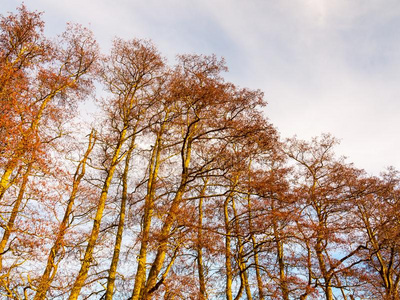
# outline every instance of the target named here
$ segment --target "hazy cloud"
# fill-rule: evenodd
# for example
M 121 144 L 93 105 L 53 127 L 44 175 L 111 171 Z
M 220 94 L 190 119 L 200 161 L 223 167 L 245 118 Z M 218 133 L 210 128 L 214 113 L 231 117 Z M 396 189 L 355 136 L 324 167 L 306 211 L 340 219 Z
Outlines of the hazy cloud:
M 142 1 L 71 0 L 67 1 L 32 0 L 24 2 L 31 9 L 44 10 L 48 31 L 54 34 L 61 31 L 67 21 L 81 23 L 92 28 L 105 50 L 109 47 L 113 36 L 151 38 L 171 61 L 176 54 L 194 52 L 208 54 L 213 53 L 225 57 L 230 70 L 226 77 L 242 86 L 263 89 L 269 103 L 266 114 L 286 138 L 294 134 L 306 138 L 329 131 L 341 140 L 340 154 L 346 155 L 360 167 L 376 174 L 386 166 L 393 165 L 400 169 L 400 157 L 397 150 L 400 145 L 400 83 L 400 2 L 392 0 L 287 0 L 277 1 L 248 0 L 158 1 L 154 0 Z M 2 15 L 20 5 L 20 1 L 6 1 L 1 10 Z

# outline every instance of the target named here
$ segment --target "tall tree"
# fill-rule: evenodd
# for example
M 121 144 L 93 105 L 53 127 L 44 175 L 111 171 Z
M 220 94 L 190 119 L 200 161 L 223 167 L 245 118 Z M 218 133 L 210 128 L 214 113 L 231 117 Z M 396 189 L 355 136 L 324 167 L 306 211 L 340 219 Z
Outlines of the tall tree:
M 287 155 L 299 165 L 298 190 L 298 204 L 302 210 L 298 224 L 303 229 L 299 228 L 304 244 L 311 259 L 308 272 L 314 281 L 316 287 L 321 287 L 327 300 L 333 299 L 335 288 L 342 289 L 339 278 L 341 272 L 347 269 L 346 264 L 351 262 L 357 252 L 361 249 L 359 244 L 349 242 L 347 238 L 353 226 L 351 221 L 353 209 L 350 201 L 352 197 L 348 187 L 348 178 L 353 176 L 353 169 L 345 165 L 343 161 L 334 159 L 333 148 L 337 142 L 329 135 L 324 135 L 320 138 L 315 138 L 309 143 L 295 139 L 290 140 L 285 151 Z
M 184 202 L 184 196 L 187 191 L 188 184 L 211 171 L 210 165 L 220 157 L 219 153 L 226 143 L 226 137 L 238 134 L 233 128 L 239 128 L 238 124 L 242 124 L 241 119 L 246 113 L 252 116 L 257 115 L 253 111 L 259 105 L 263 105 L 262 96 L 259 91 L 240 90 L 228 83 L 224 83 L 220 75 L 225 66 L 214 57 L 190 56 L 180 56 L 180 63 L 173 74 L 170 86 L 170 97 L 179 109 L 179 117 L 176 121 L 179 137 L 177 143 L 180 147 L 180 153 L 181 173 L 172 199 L 161 229 L 156 254 L 149 273 L 142 298 L 147 299 L 153 291 L 164 262 L 172 227 L 177 219 L 180 208 Z M 217 151 L 203 162 L 198 156 L 200 147 L 208 147 Z M 208 143 L 211 139 L 215 144 Z
M 118 39 L 114 43 L 114 47 L 110 56 L 106 59 L 102 74 L 104 82 L 111 96 L 104 105 L 106 112 L 109 132 L 104 133 L 105 150 L 103 162 L 105 177 L 94 220 L 93 225 L 79 273 L 76 278 L 70 294 L 69 299 L 77 299 L 87 277 L 93 257 L 93 252 L 100 230 L 101 222 L 110 186 L 117 166 L 125 158 L 125 144 L 128 139 L 133 137 L 141 130 L 138 126 L 148 108 L 156 100 L 151 92 L 159 85 L 159 77 L 163 67 L 163 63 L 156 49 L 149 42 L 134 40 L 126 42 Z
M 365 244 L 359 258 L 366 262 L 364 268 L 358 268 L 359 284 L 368 284 L 365 290 L 356 291 L 355 295 L 359 296 L 374 297 L 379 297 L 383 299 L 399 299 L 400 267 L 400 257 L 398 253 L 399 245 L 399 231 L 400 233 L 398 208 L 399 204 L 399 177 L 397 171 L 392 169 L 382 174 L 382 178 L 372 178 L 364 176 L 358 180 L 358 184 L 353 185 L 352 190 L 355 196 L 354 203 L 357 209 L 356 214 L 357 218 L 358 230 L 364 234 Z

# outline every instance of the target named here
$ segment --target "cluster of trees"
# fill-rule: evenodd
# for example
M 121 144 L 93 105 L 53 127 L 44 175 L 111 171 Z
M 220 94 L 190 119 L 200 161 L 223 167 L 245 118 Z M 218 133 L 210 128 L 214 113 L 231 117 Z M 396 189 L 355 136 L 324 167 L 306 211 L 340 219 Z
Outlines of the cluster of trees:
M 334 155 L 335 139 L 327 134 L 307 142 L 294 138 L 282 141 L 263 113 L 264 100 L 261 92 L 238 87 L 224 80 L 221 74 L 226 70 L 225 63 L 214 56 L 180 55 L 175 66 L 168 66 L 150 41 L 115 39 L 110 55 L 101 55 L 91 32 L 80 26 L 71 26 L 56 40 L 46 39 L 40 13 L 32 12 L 21 6 L 16 13 L 0 17 L 0 297 L 14 299 L 146 299 L 399 299 L 400 263 L 400 209 L 399 174 L 391 168 L 379 177 L 371 176 Z M 91 128 L 78 123 L 74 117 L 79 102 L 93 96 L 95 81 L 102 85 L 104 92 L 96 102 L 99 112 Z

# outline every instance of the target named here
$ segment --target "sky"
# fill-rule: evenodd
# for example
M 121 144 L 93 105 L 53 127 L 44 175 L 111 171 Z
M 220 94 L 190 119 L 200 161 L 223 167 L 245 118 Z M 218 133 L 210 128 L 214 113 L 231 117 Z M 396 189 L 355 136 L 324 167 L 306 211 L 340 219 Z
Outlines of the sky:
M 62 32 L 67 22 L 82 24 L 93 31 L 104 52 L 109 50 L 114 37 L 151 39 L 165 57 L 173 64 L 176 55 L 185 53 L 214 54 L 225 59 L 230 72 L 225 75 L 226 79 L 242 87 L 262 90 L 268 103 L 264 113 L 284 138 L 295 136 L 302 139 L 309 139 L 322 133 L 330 133 L 341 141 L 335 153 L 346 156 L 348 162 L 353 162 L 356 167 L 365 169 L 369 174 L 377 175 L 387 167 L 392 165 L 400 171 L 400 0 L 189 0 L 71 0 L 65 1 L 43 0 L 24 0 L 25 5 L 31 10 L 44 11 L 43 19 L 46 23 L 46 35 L 54 36 Z M 5 15 L 20 5 L 23 1 L 13 0 L 1 0 L 0 14 Z

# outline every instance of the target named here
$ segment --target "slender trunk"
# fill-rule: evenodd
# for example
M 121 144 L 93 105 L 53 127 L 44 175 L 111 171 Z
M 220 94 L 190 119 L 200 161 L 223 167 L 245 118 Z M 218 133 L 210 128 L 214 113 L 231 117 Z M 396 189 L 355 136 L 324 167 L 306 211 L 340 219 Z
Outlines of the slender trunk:
M 252 249 L 254 258 L 255 269 L 256 271 L 257 285 L 259 297 L 260 300 L 264 300 L 263 284 L 261 276 L 259 260 L 257 248 L 257 243 L 255 238 L 253 234 L 251 236 L 252 245 Z M 250 229 L 251 227 L 252 229 L 251 219 L 250 221 Z M 251 228 L 251 232 L 252 232 L 252 230 Z
M 325 254 L 329 264 L 330 268 L 330 273 L 332 277 L 332 281 L 333 279 L 336 283 L 336 287 L 340 289 L 343 299 L 343 300 L 347 300 L 347 297 L 345 291 L 343 287 L 340 279 L 338 275 L 334 271 L 334 265 L 328 251 L 325 250 Z
M 321 203 L 317 199 L 315 192 L 318 181 L 313 173 L 314 180 L 313 178 L 313 184 L 311 190 L 310 198 L 313 204 L 316 211 L 316 215 L 318 218 L 318 222 L 316 242 L 314 247 L 322 276 L 324 280 L 324 287 L 325 295 L 327 300 L 333 300 L 333 295 L 332 291 L 331 282 L 332 278 L 327 269 L 325 261 L 324 253 L 325 249 L 324 242 L 326 242 L 326 238 L 325 233 L 326 229 L 323 212 L 322 213 Z
M 224 213 L 225 235 L 225 257 L 226 279 L 226 284 L 225 291 L 227 300 L 233 300 L 232 289 L 233 274 L 232 267 L 232 262 L 231 239 L 231 222 L 229 216 L 229 204 L 232 200 L 237 182 L 238 178 L 237 177 L 232 185 L 231 190 L 226 198 L 224 202 Z
M 139 254 L 138 263 L 134 287 L 131 299 L 134 300 L 138 300 L 143 293 L 146 277 L 146 263 L 147 251 L 149 236 L 154 204 L 155 188 L 160 165 L 160 158 L 162 147 L 162 138 L 165 128 L 168 115 L 167 113 L 157 135 L 156 141 L 152 153 L 149 166 L 149 177 L 147 187 L 147 193 L 145 198 L 144 211 L 141 246 Z
M 300 300 L 306 300 L 308 296 L 310 293 L 310 288 L 312 284 L 313 277 L 311 257 L 311 248 L 308 241 L 306 239 L 305 243 L 307 250 L 307 262 L 308 278 L 307 287 L 306 285 L 304 293 L 300 296 Z M 304 238 L 305 238 L 304 234 L 302 233 Z
M 118 264 L 123 232 L 125 220 L 125 215 L 127 198 L 128 176 L 130 164 L 132 153 L 135 147 L 135 135 L 132 135 L 131 141 L 126 157 L 124 171 L 122 177 L 122 182 L 123 188 L 122 192 L 121 203 L 118 226 L 112 261 L 110 267 L 106 291 L 105 300 L 111 300 L 113 295 L 115 281 L 117 268 Z
M 0 180 L 0 200 L 2 199 L 9 186 L 10 179 L 11 175 L 14 170 L 16 166 L 15 162 L 14 164 L 12 164 L 11 163 L 7 165 L 5 170 Z
M 370 242 L 373 248 L 373 252 L 374 252 L 378 262 L 379 262 L 380 268 L 380 276 L 382 280 L 383 285 L 385 288 L 388 294 L 390 295 L 390 291 L 391 281 L 390 283 L 391 276 L 389 275 L 389 271 L 386 263 L 381 253 L 381 248 L 376 238 L 370 223 L 369 221 L 369 217 L 363 207 L 359 204 L 358 207 Z
M 276 241 L 277 253 L 277 257 L 279 268 L 280 287 L 282 292 L 282 298 L 285 300 L 289 300 L 289 292 L 287 284 L 287 278 L 285 272 L 284 256 L 283 245 L 282 241 L 278 238 Z
M 249 218 L 248 217 L 249 229 L 251 238 L 252 246 L 252 250 L 254 258 L 254 262 L 256 274 L 257 284 L 259 299 L 260 300 L 264 300 L 263 284 L 261 276 L 259 261 L 258 253 L 257 248 L 257 244 L 256 239 L 254 235 L 254 230 L 252 217 L 252 209 L 251 200 L 250 187 L 247 194 L 247 206 Z M 250 160 L 248 170 L 250 175 L 251 165 L 251 160 Z M 249 174 L 249 183 L 250 185 L 251 178 Z
M 173 254 L 169 263 L 167 267 L 161 277 L 161 278 L 149 292 L 150 293 L 154 292 L 155 291 L 163 284 L 164 284 L 165 280 L 167 277 L 175 261 L 177 254 L 179 250 L 179 244 L 175 249 L 174 254 Z M 166 294 L 167 296 L 167 293 Z
M 315 250 L 322 276 L 323 276 L 324 280 L 324 288 L 325 292 L 326 300 L 333 300 L 333 296 L 331 284 L 331 277 L 327 270 L 326 264 L 325 262 L 325 258 L 323 254 L 324 249 L 323 242 L 323 237 L 322 235 L 319 231 L 317 234 L 317 239 L 315 247 Z
M 261 276 L 259 260 L 257 248 L 257 244 L 254 235 L 251 236 L 252 243 L 252 247 L 254 258 L 255 268 L 256 272 L 257 284 L 258 289 L 259 297 L 260 300 L 264 300 L 263 284 Z
M 246 269 L 246 265 L 244 261 L 244 249 L 243 242 L 241 236 L 239 223 L 238 216 L 234 199 L 232 199 L 232 207 L 234 215 L 235 225 L 235 232 L 237 240 L 238 250 L 238 265 L 240 273 L 241 280 L 246 292 L 247 299 L 251 300 L 252 298 L 251 292 L 248 280 L 247 270 Z M 241 295 L 239 295 L 235 298 L 239 299 Z
M 226 294 L 226 298 L 227 300 L 231 300 L 233 299 L 232 294 L 232 276 L 231 247 L 231 233 L 228 207 L 229 205 L 230 197 L 227 197 L 225 201 L 224 202 L 224 210 L 225 232 L 225 257 L 226 279 L 226 286 L 225 290 Z
M 197 250 L 197 260 L 198 268 L 200 295 L 200 300 L 204 300 L 207 299 L 207 295 L 206 288 L 204 271 L 203 260 L 202 242 L 203 238 L 202 234 L 203 218 L 203 200 L 207 186 L 208 178 L 207 178 L 202 189 L 200 193 L 198 209 L 198 221 L 197 242 L 197 246 L 196 244 Z
M 127 126 L 125 126 L 121 133 L 116 147 L 114 151 L 109 170 L 108 170 L 106 178 L 105 178 L 102 190 L 98 203 L 96 214 L 94 220 L 92 230 L 88 242 L 83 261 L 82 260 L 81 268 L 77 276 L 71 291 L 69 298 L 69 300 L 76 300 L 82 288 L 87 277 L 90 265 L 93 259 L 93 251 L 99 234 L 101 222 L 109 189 L 116 167 L 121 159 L 119 156 L 123 144 L 124 144 L 127 131 Z
M 280 234 L 279 235 L 278 223 L 275 216 L 272 218 L 273 226 L 274 236 L 276 247 L 277 254 L 277 258 L 279 270 L 279 283 L 282 294 L 282 299 L 287 300 L 289 300 L 289 291 L 287 283 L 287 278 L 285 273 L 284 252 L 283 247 L 283 243 Z M 271 208 L 273 215 L 275 209 L 274 204 L 274 200 L 271 200 Z
M 22 181 L 17 198 L 12 209 L 12 210 L 11 214 L 4 231 L 2 239 L 0 243 L 0 270 L 2 270 L 3 255 L 11 234 L 14 228 L 15 221 L 17 216 L 19 212 L 20 206 L 23 199 L 27 183 L 28 183 L 29 177 L 32 167 L 32 163 L 29 163 L 25 172 L 23 176 Z
M 143 299 L 149 299 L 150 295 L 150 291 L 153 292 L 157 279 L 165 259 L 171 228 L 176 219 L 177 215 L 188 180 L 188 169 L 190 162 L 192 146 L 192 139 L 190 127 L 193 126 L 195 131 L 196 124 L 199 120 L 197 119 L 190 124 L 186 135 L 184 139 L 181 151 L 182 167 L 182 172 L 180 185 L 172 202 L 166 220 L 165 220 L 160 233 L 160 240 L 155 258 L 152 265 L 143 293 Z
M 55 241 L 51 249 L 48 257 L 46 266 L 45 270 L 40 279 L 40 282 L 34 298 L 34 300 L 45 299 L 46 294 L 54 277 L 56 273 L 57 268 L 57 264 L 55 264 L 55 259 L 57 256 L 64 243 L 64 238 L 67 230 L 69 226 L 69 220 L 80 184 L 81 180 L 84 176 L 86 167 L 86 162 L 95 144 L 95 140 L 94 131 L 92 130 L 89 137 L 89 142 L 88 147 L 83 157 L 79 163 L 75 172 L 73 181 L 72 190 L 67 205 L 62 222 L 59 226 L 58 233 Z
M 186 179 L 184 184 L 182 183 L 176 194 L 175 198 L 174 198 L 168 215 L 165 221 L 161 230 L 160 236 L 160 240 L 156 255 L 149 273 L 147 281 L 144 288 L 143 295 L 143 299 L 150 299 L 150 294 L 155 291 L 154 287 L 156 286 L 157 278 L 159 274 L 165 259 L 168 243 L 170 231 L 175 220 L 182 198 L 184 192 L 186 187 Z

